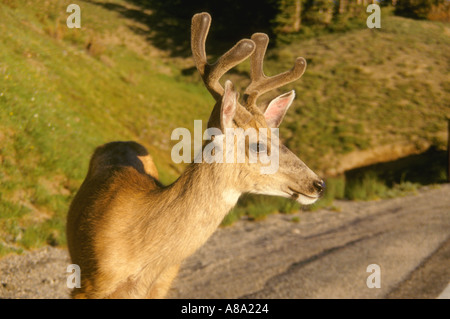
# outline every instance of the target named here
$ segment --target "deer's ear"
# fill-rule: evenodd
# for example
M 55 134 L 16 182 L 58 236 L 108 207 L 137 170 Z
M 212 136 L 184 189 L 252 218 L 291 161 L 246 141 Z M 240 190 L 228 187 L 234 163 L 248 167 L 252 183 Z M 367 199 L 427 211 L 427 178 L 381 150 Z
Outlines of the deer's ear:
M 269 127 L 278 127 L 281 123 L 288 109 L 292 103 L 295 97 L 295 91 L 293 90 L 289 92 L 281 95 L 272 100 L 269 104 L 267 108 L 264 113 L 264 116 Z
M 233 128 L 233 119 L 236 113 L 237 94 L 231 81 L 227 80 L 225 83 L 224 92 L 221 105 L 220 119 L 221 129 L 224 134 L 225 132 L 225 128 Z

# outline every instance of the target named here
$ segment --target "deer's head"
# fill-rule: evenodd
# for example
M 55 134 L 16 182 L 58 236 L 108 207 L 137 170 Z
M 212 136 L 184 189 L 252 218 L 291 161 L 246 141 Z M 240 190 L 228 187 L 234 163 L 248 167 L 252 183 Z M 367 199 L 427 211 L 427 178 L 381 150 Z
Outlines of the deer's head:
M 224 157 L 232 151 L 232 160 L 226 159 L 223 164 L 224 173 L 233 176 L 239 183 L 234 186 L 237 191 L 289 197 L 293 198 L 303 204 L 312 204 L 323 194 L 325 183 L 295 155 L 278 140 L 277 129 L 294 99 L 295 92 L 291 91 L 275 98 L 266 106 L 258 106 L 257 99 L 263 94 L 299 79 L 305 71 L 306 61 L 302 58 L 297 58 L 292 69 L 276 76 L 268 77 L 263 73 L 263 61 L 269 40 L 267 35 L 262 33 L 256 33 L 249 39 L 243 39 L 223 55 L 213 64 L 209 64 L 206 57 L 205 44 L 211 21 L 209 13 L 199 13 L 192 18 L 192 34 L 191 43 L 193 55 L 197 68 L 207 88 L 216 101 L 215 105 L 208 122 L 208 128 L 215 128 L 219 130 L 210 143 L 222 143 L 224 150 Z M 239 102 L 239 96 L 230 80 L 226 81 L 223 87 L 219 82 L 220 78 L 229 70 L 243 61 L 250 56 L 251 70 L 251 82 L 244 92 L 242 102 Z M 262 173 L 264 168 L 269 169 L 273 163 L 268 163 L 267 158 L 277 161 L 276 170 L 268 173 Z M 256 139 L 250 136 L 249 132 L 256 133 Z M 239 159 L 238 153 L 245 156 L 245 160 Z M 238 143 L 239 138 L 243 138 L 244 143 Z M 234 136 L 225 133 L 232 130 Z M 230 145 L 230 135 L 233 140 Z

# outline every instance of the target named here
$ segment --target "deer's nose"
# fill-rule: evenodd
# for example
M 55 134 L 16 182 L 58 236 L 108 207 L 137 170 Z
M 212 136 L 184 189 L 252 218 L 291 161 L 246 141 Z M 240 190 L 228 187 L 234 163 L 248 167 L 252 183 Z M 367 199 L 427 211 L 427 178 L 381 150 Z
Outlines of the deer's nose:
M 322 180 L 317 180 L 313 182 L 313 185 L 316 191 L 318 192 L 319 196 L 322 196 L 325 188 L 325 182 Z

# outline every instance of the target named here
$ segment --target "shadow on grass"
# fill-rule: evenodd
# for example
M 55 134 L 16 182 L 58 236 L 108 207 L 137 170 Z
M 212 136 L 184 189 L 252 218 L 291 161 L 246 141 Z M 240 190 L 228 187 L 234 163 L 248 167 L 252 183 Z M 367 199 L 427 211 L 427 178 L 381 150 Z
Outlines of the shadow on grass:
M 244 37 L 250 37 L 253 32 L 265 32 L 270 34 L 270 22 L 274 17 L 277 11 L 275 5 L 270 1 L 263 2 L 255 0 L 242 1 L 234 0 L 215 1 L 195 0 L 186 1 L 176 0 L 157 1 L 153 0 L 125 0 L 134 6 L 130 7 L 115 2 L 103 1 L 92 1 L 92 3 L 110 10 L 115 11 L 125 17 L 147 26 L 150 31 L 140 27 L 139 24 L 128 26 L 136 33 L 142 35 L 154 46 L 162 50 L 168 51 L 173 57 L 178 56 L 186 57 L 191 55 L 190 46 L 190 29 L 191 19 L 194 14 L 205 11 L 210 13 L 212 17 L 212 23 L 208 39 L 207 52 L 216 55 L 229 48 L 231 44 Z

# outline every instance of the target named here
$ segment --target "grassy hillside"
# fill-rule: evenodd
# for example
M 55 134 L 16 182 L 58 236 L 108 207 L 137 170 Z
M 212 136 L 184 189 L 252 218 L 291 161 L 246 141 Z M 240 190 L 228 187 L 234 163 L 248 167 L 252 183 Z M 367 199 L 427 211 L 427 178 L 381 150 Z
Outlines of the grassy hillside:
M 207 120 L 214 102 L 202 85 L 197 73 L 188 72 L 193 66 L 191 59 L 171 58 L 169 53 L 155 48 L 145 35 L 148 26 L 123 14 L 123 9 L 140 10 L 123 0 L 107 1 L 77 1 L 82 9 L 82 29 L 69 29 L 64 25 L 68 15 L 65 10 L 70 1 L 0 0 L 0 255 L 44 245 L 65 245 L 65 218 L 69 204 L 86 174 L 89 158 L 96 146 L 112 140 L 135 140 L 145 145 L 154 157 L 164 183 L 172 182 L 183 168 L 172 163 L 170 156 L 172 130 L 177 127 L 192 128 L 194 119 Z M 342 155 L 386 144 L 406 141 L 416 143 L 423 141 L 440 146 L 444 144 L 445 116 L 450 114 L 449 80 L 450 42 L 450 27 L 444 24 L 393 17 L 385 13 L 381 30 L 357 30 L 339 34 L 322 35 L 277 48 L 269 52 L 265 66 L 268 75 L 289 69 L 296 55 L 304 56 L 308 62 L 308 69 L 301 80 L 282 91 L 295 88 L 298 98 L 282 126 L 281 133 L 287 144 L 312 168 L 325 171 L 336 163 Z M 256 217 L 275 210 L 289 211 L 293 206 L 292 202 L 258 197 L 245 200 L 228 218 L 227 223 L 244 213 Z M 247 84 L 248 63 L 243 63 L 231 77 L 240 89 Z M 255 204 L 262 201 L 264 209 Z

